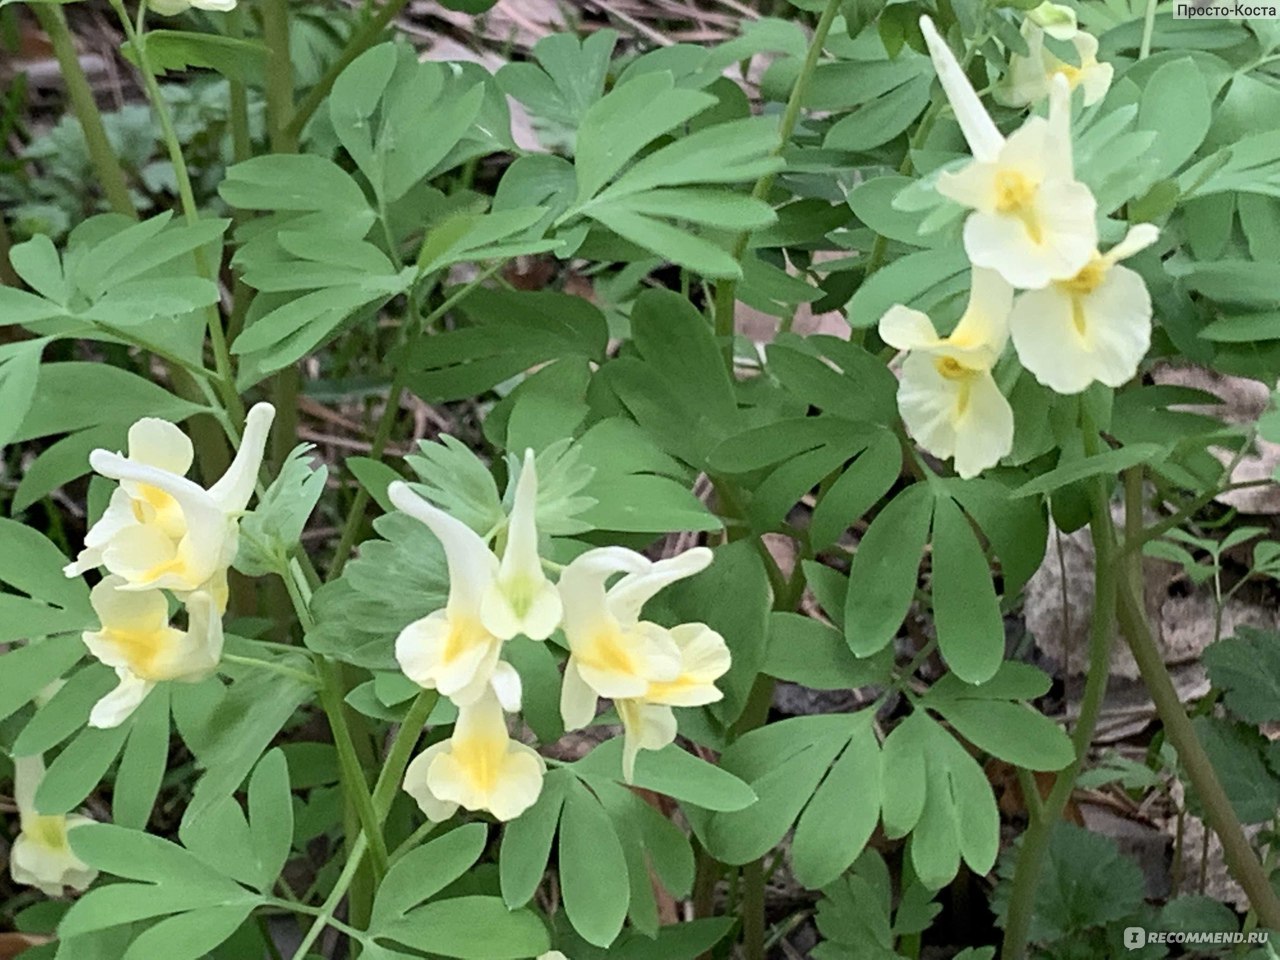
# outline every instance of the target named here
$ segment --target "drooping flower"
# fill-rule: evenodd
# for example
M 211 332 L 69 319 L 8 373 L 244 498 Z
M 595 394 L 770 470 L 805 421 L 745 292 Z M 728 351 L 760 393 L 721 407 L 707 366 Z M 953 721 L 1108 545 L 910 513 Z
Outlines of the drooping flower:
M 68 835 L 70 831 L 93 821 L 81 815 L 41 815 L 35 808 L 35 795 L 45 771 L 43 760 L 39 755 L 14 758 L 14 799 L 18 808 L 21 830 L 10 851 L 10 872 L 15 883 L 37 887 L 49 897 L 62 896 L 65 886 L 80 891 L 87 888 L 97 876 L 97 871 L 88 867 L 70 849 Z
M 226 573 L 236 554 L 239 518 L 252 495 L 274 412 L 272 405 L 260 402 L 249 412 L 240 448 L 225 475 L 207 490 L 183 476 L 192 464 L 192 442 L 172 422 L 146 417 L 129 428 L 127 456 L 101 449 L 91 452 L 90 463 L 97 472 L 120 483 L 103 515 L 86 536 L 86 548 L 65 570 L 67 576 L 77 576 L 100 565 L 126 581 L 125 590 L 169 589 L 179 594 L 204 590 L 214 594 L 220 611 L 226 606 Z
M 1026 19 L 1055 39 L 1063 41 L 1071 40 L 1078 31 L 1077 17 L 1074 9 L 1068 6 L 1051 2 L 1051 0 L 1046 0 L 1026 13 Z
M 1118 263 L 1156 242 L 1159 230 L 1151 224 L 1133 225 L 1124 239 L 1104 255 L 1097 252 L 1076 275 L 1045 288 L 1020 294 L 1010 315 L 1010 330 L 1020 361 L 1042 384 L 1059 393 L 1072 394 L 1085 390 L 1094 380 L 1116 388 L 1133 378 L 1151 343 L 1152 303 L 1142 276 Z
M 674 741 L 678 729 L 673 707 L 696 707 L 718 702 L 724 694 L 715 684 L 731 667 L 731 656 L 723 637 L 703 623 L 686 623 L 673 628 L 668 632 L 680 652 L 680 669 L 674 679 L 651 682 L 642 698 L 616 699 L 615 704 L 624 729 L 623 773 L 628 782 L 633 779 L 636 759 L 640 750 L 659 750 Z
M 902 364 L 898 396 L 899 411 L 910 434 L 921 446 L 939 458 L 955 458 L 955 469 L 962 478 L 972 477 L 997 463 L 1012 450 L 1014 428 L 1012 409 L 996 384 L 991 372 L 1006 346 L 1013 289 L 997 272 L 976 268 L 972 272 L 970 299 L 964 314 L 950 336 L 939 337 L 931 320 L 925 313 L 895 304 L 880 321 L 879 334 L 888 345 L 908 353 Z
M 1097 244 L 1096 203 L 1088 188 L 1074 179 L 1070 130 L 1070 94 L 1065 77 L 1051 84 L 1049 118 L 1031 117 L 1007 139 L 999 132 L 951 51 L 926 16 L 919 21 L 940 79 L 974 159 L 959 170 L 938 175 L 937 191 L 973 211 L 966 220 L 963 233 L 965 250 L 974 265 L 995 270 L 1016 287 L 1037 290 L 1053 280 L 1072 277 L 1087 263 Z
M 1094 36 L 1074 29 L 1066 39 L 1075 47 L 1080 62 L 1079 66 L 1064 61 L 1045 49 L 1045 34 L 1050 33 L 1028 18 L 1020 30 L 1029 50 L 1028 56 L 1015 54 L 1010 57 L 1008 73 L 993 91 L 996 99 L 1009 106 L 1025 106 L 1037 103 L 1050 94 L 1054 76 L 1060 75 L 1066 79 L 1069 90 L 1082 89 L 1084 106 L 1090 106 L 1103 98 L 1109 89 L 1114 73 L 1112 65 L 1097 60 L 1098 42 Z
M 624 776 L 630 781 L 639 749 L 659 749 L 674 740 L 677 726 L 671 706 L 692 706 L 713 702 L 722 696 L 713 683 L 729 668 L 729 654 L 722 637 L 703 624 L 684 624 L 670 629 L 639 619 L 644 604 L 666 586 L 704 570 L 714 557 L 708 548 L 695 548 L 669 559 L 653 562 L 633 551 L 614 546 L 586 551 L 565 568 L 558 583 L 564 605 L 564 631 L 570 650 L 561 696 L 561 712 L 568 730 L 583 727 L 594 718 L 598 697 L 613 698 L 624 727 Z M 606 581 L 617 573 L 625 575 L 607 590 Z
M 427 749 L 411 762 L 405 773 L 404 787 L 430 820 L 438 822 L 450 818 L 460 806 L 471 811 L 487 811 L 501 821 L 514 819 L 535 803 L 541 791 L 546 762 L 534 749 L 511 738 L 499 699 L 493 691 L 487 690 L 479 698 L 461 707 L 451 738 Z
M 393 483 L 387 492 L 395 507 L 427 526 L 444 546 L 449 573 L 449 593 L 445 607 L 404 627 L 396 642 L 396 656 L 404 674 L 424 688 L 435 689 L 460 705 L 476 701 L 494 681 L 503 642 L 521 633 L 541 641 L 555 630 L 561 618 L 561 599 L 543 572 L 538 552 L 535 520 L 537 480 L 532 451 L 528 452 L 518 481 L 508 528 L 508 539 L 501 559 L 490 549 L 484 538 L 460 521 L 421 498 L 405 483 Z M 513 670 L 496 678 L 507 702 Z
M 215 598 L 207 591 L 196 591 L 186 595 L 187 627 L 184 631 L 171 626 L 167 599 L 160 590 L 133 591 L 122 577 L 112 575 L 103 579 L 90 593 L 90 601 L 101 623 L 100 629 L 83 633 L 83 639 L 93 657 L 115 670 L 120 684 L 94 705 L 88 721 L 92 727 L 107 728 L 118 726 L 139 706 L 156 683 L 173 680 L 197 683 L 212 674 L 221 659 L 223 640 L 222 625 Z

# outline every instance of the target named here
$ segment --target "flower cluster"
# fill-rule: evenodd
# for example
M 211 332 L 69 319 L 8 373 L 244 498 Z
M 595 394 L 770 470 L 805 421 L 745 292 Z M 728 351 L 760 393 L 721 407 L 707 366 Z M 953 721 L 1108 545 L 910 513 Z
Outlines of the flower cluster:
M 103 515 L 86 534 L 84 551 L 64 571 L 70 578 L 102 566 L 109 573 L 92 590 L 90 600 L 102 626 L 82 636 L 91 654 L 118 673 L 119 685 L 94 705 L 89 723 L 102 729 L 117 726 L 130 716 L 157 682 L 176 680 L 196 683 L 212 674 L 222 657 L 222 618 L 228 599 L 227 572 L 236 555 L 239 520 L 254 490 L 275 408 L 264 402 L 249 411 L 240 449 L 224 476 L 207 490 L 185 476 L 193 461 L 192 442 L 174 423 L 146 417 L 129 428 L 127 456 L 100 449 L 89 456 L 95 472 L 119 482 Z M 186 629 L 171 626 L 169 593 L 185 606 Z
M 416 494 L 406 483 L 393 483 L 388 494 L 396 508 L 427 526 L 443 545 L 449 573 L 449 593 L 444 607 L 406 626 L 396 640 L 396 657 L 405 675 L 423 688 L 436 690 L 458 706 L 458 718 L 451 737 L 426 749 L 408 766 L 404 786 L 431 820 L 444 820 L 461 807 L 509 821 L 536 802 L 546 765 L 534 749 L 511 738 L 504 715 L 521 709 L 522 678 L 502 656 L 503 644 L 519 635 L 541 642 L 562 628 L 570 653 L 562 694 L 562 714 L 570 730 L 592 721 L 598 696 L 613 698 L 625 730 L 625 775 L 630 780 L 639 749 L 659 749 L 674 740 L 677 725 L 671 707 L 710 704 L 722 696 L 713 683 L 730 667 L 725 640 L 703 623 L 666 628 L 639 619 L 644 604 L 666 585 L 706 568 L 712 552 L 698 547 L 672 559 L 654 562 L 633 551 L 617 547 L 590 548 L 564 567 L 554 585 L 543 570 L 536 520 L 538 481 L 533 451 L 527 451 L 514 483 L 511 511 L 504 528 L 485 537 Z M 499 550 L 490 547 L 489 538 L 502 542 Z
M 1037 85 L 1024 81 L 1032 72 L 1042 80 L 1049 99 L 1047 118 L 1032 116 L 1007 138 L 996 127 L 949 47 L 926 16 L 920 23 L 941 82 L 973 157 L 968 163 L 938 175 L 937 191 L 970 211 L 963 226 L 964 249 L 973 266 L 969 306 L 951 336 L 939 337 L 929 316 L 897 304 L 879 321 L 882 339 L 906 353 L 898 399 L 903 422 L 914 438 L 936 456 L 954 459 L 958 475 L 969 478 L 994 465 L 1013 449 L 1013 413 L 991 374 L 1010 338 L 1023 367 L 1056 393 L 1079 393 L 1096 381 L 1115 388 L 1133 377 L 1150 344 L 1152 308 L 1142 277 L 1117 263 L 1156 241 L 1157 229 L 1149 224 L 1134 226 L 1123 241 L 1104 254 L 1098 250 L 1097 204 L 1088 186 L 1075 179 L 1071 132 L 1071 89 L 1081 85 L 1088 103 L 1101 97 L 1110 81 L 1110 69 L 1096 64 L 1096 41 L 1040 8 L 1026 30 L 1036 63 L 1011 64 L 1011 83 L 1021 104 L 1038 100 Z M 1083 66 L 1069 68 L 1043 51 L 1044 33 L 1076 41 Z

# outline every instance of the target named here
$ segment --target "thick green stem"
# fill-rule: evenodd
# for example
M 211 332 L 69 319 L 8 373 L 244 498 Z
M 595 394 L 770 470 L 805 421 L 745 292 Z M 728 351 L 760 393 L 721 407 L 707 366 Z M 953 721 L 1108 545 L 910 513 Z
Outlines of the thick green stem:
M 102 119 L 73 43 L 62 7 L 48 3 L 34 3 L 29 5 L 52 44 L 71 105 L 81 128 L 92 164 L 110 206 L 117 213 L 136 219 L 136 213 L 122 166 L 108 139 Z
M 344 895 L 354 879 L 363 861 L 368 839 L 362 833 L 355 842 L 343 870 L 313 923 L 293 955 L 293 960 L 302 960 L 323 931 L 324 927 L 331 922 Z
M 742 869 L 744 886 L 743 890 L 742 913 L 744 952 L 746 960 L 764 960 L 766 952 L 765 875 L 763 860 L 756 860 L 745 865 Z
M 1121 573 L 1117 566 L 1118 552 L 1109 501 L 1109 488 L 1100 478 L 1093 486 L 1090 528 L 1095 550 L 1095 596 L 1090 635 L 1088 671 L 1078 719 L 1072 735 L 1075 757 L 1067 768 L 1059 772 L 1047 798 L 1039 805 L 1038 816 L 1032 817 L 1022 837 L 1017 857 L 1001 954 L 1002 960 L 1021 960 L 1025 955 L 1035 904 L 1035 896 L 1052 832 L 1062 815 L 1089 750 L 1109 679 L 1111 646 L 1114 638 L 1116 585 Z M 1033 810 L 1029 796 L 1028 807 Z
M 816 68 L 832 25 L 842 6 L 841 0 L 828 0 L 817 25 L 799 75 L 791 92 L 781 120 L 778 143 L 773 155 L 780 155 L 790 141 L 800 117 L 811 79 Z M 733 351 L 732 340 L 735 329 L 736 280 L 724 279 L 715 283 L 714 322 L 716 337 L 725 338 L 725 363 L 732 370 Z M 754 186 L 752 196 L 757 199 L 766 199 L 776 179 L 776 171 L 760 176 Z M 748 230 L 738 234 L 731 249 L 731 255 L 737 263 L 741 263 L 748 247 L 753 232 Z
M 410 759 L 413 750 L 431 713 L 440 698 L 435 690 L 424 690 L 418 695 L 410 706 L 386 757 L 373 792 L 373 804 L 380 820 L 385 820 Z
M 1152 634 L 1141 597 L 1129 576 L 1121 576 L 1120 581 L 1118 613 L 1121 628 L 1155 705 L 1168 739 L 1173 745 L 1204 810 L 1207 822 L 1220 839 L 1228 868 L 1244 890 L 1260 921 L 1268 928 L 1280 930 L 1280 901 L 1247 837 L 1212 764 L 1192 725 L 1166 667 L 1163 656 Z M 1140 563 L 1140 555 L 1134 555 L 1133 560 Z
M 170 112 L 158 84 L 147 53 L 145 39 L 128 15 L 121 0 L 110 0 L 135 54 L 146 91 L 160 126 L 177 182 L 184 218 L 189 225 L 199 221 L 199 212 L 188 169 Z M 238 427 L 243 425 L 245 413 L 243 403 L 235 387 L 229 352 L 218 307 L 214 305 L 207 309 L 207 324 L 214 360 L 220 397 L 227 413 Z M 213 281 L 216 277 L 202 249 L 197 249 L 194 254 L 197 271 L 203 278 Z M 140 23 L 145 8 L 139 8 Z
M 339 56 L 316 84 L 299 103 L 287 126 L 287 133 L 296 140 L 316 110 L 328 94 L 337 78 L 345 68 L 376 41 L 391 22 L 407 5 L 408 0 L 388 0 L 377 14 L 354 33 Z

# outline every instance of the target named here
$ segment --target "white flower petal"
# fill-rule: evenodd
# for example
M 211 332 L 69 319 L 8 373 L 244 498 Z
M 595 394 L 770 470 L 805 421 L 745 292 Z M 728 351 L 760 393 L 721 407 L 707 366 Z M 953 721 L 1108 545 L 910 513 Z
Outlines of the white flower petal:
M 117 668 L 116 672 L 119 679 L 119 685 L 96 703 L 90 712 L 89 725 L 96 728 L 106 729 L 117 727 L 139 707 L 154 686 L 153 682 L 136 677 L 125 668 Z
M 614 617 L 623 625 L 636 622 L 645 603 L 667 586 L 678 581 L 695 575 L 706 569 L 714 559 L 714 553 L 707 547 L 693 547 L 676 556 L 655 562 L 646 572 L 628 574 L 607 592 L 607 605 Z
M 128 459 L 178 475 L 185 475 L 192 465 L 194 454 L 192 443 L 185 433 L 173 423 L 163 419 L 147 417 L 136 421 L 128 430 Z
M 208 490 L 208 494 L 224 514 L 235 514 L 244 510 L 254 491 L 275 411 L 270 403 L 258 403 L 248 412 L 240 446 L 233 461 L 224 475 Z
M 659 750 L 673 742 L 677 734 L 677 723 L 672 707 L 647 703 L 639 700 L 618 700 L 616 705 L 624 730 L 623 770 L 624 780 L 629 783 L 633 782 L 635 763 L 639 750 Z
M 668 631 L 681 653 L 681 667 L 679 675 L 672 681 L 652 683 L 645 696 L 647 702 L 684 707 L 699 706 L 719 701 L 724 696 L 714 683 L 731 668 L 731 655 L 723 637 L 704 623 L 685 623 L 677 626 Z
M 561 692 L 560 707 L 562 717 L 566 730 L 576 730 L 587 726 L 595 718 L 598 699 L 597 694 L 583 678 L 577 668 L 575 658 L 571 656 L 566 664 Z
M 976 379 L 970 386 L 965 412 L 956 426 L 954 464 L 957 473 L 961 478 L 968 479 L 995 465 L 1012 451 L 1014 436 L 1014 422 L 1012 409 L 1008 401 L 1000 392 L 989 372 Z
M 912 350 L 936 346 L 940 340 L 930 318 L 922 312 L 895 303 L 884 315 L 879 322 L 878 331 L 880 337 L 886 344 L 899 350 Z
M 521 709 L 522 699 L 522 682 L 521 677 L 517 670 L 508 662 L 499 660 L 492 673 L 491 684 L 493 690 L 504 711 L 511 713 L 516 713 Z
M 998 153 L 1004 141 L 952 52 L 940 35 L 929 17 L 921 16 L 920 25 L 940 81 L 954 111 L 957 120 L 975 158 L 984 161 L 993 159 Z
M 443 741 L 429 747 L 414 759 L 407 767 L 403 785 L 405 790 L 416 802 L 428 819 L 434 822 L 442 822 L 452 817 L 458 808 L 458 804 L 440 799 L 431 791 L 428 781 L 428 771 L 438 755 L 449 748 L 449 741 Z
M 447 609 L 451 616 L 479 617 L 481 600 L 493 582 L 498 572 L 498 561 L 481 536 L 463 523 L 426 501 L 403 482 L 394 482 L 388 488 L 388 496 L 396 508 L 427 526 L 443 546 L 446 556 L 450 581 Z

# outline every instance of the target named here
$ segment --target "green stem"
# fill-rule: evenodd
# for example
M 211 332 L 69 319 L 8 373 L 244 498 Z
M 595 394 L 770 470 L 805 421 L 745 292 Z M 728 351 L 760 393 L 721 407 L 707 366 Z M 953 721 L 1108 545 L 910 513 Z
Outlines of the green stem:
M 272 672 L 287 676 L 311 686 L 318 686 L 319 681 L 314 674 L 292 668 L 285 665 L 250 657 L 224 653 L 221 659 L 225 662 Z
M 385 820 L 410 759 L 413 750 L 431 713 L 440 698 L 435 690 L 423 690 L 413 701 L 400 727 L 384 762 L 373 792 L 373 806 L 380 820 Z
M 1151 50 L 1154 28 L 1157 0 L 1147 0 L 1147 4 L 1144 17 L 1143 30 L 1138 60 L 1145 60 L 1149 55 Z
M 1118 613 L 1121 628 L 1155 705 L 1168 739 L 1173 745 L 1205 812 L 1205 819 L 1220 839 L 1228 867 L 1249 898 L 1251 906 L 1265 927 L 1280 930 L 1280 901 L 1247 838 L 1214 768 L 1188 717 L 1148 623 L 1142 599 L 1131 577 L 1119 577 L 1120 585 Z
M 792 89 L 781 120 L 778 145 L 772 153 L 779 156 L 790 141 L 800 117 L 811 79 L 816 68 L 832 25 L 842 6 L 841 0 L 828 0 L 817 25 L 799 75 Z M 724 355 L 726 364 L 732 373 L 733 357 L 732 341 L 735 330 L 736 280 L 726 279 L 716 282 L 714 304 L 715 332 L 718 338 L 725 338 Z M 752 198 L 763 200 L 767 198 L 777 176 L 776 171 L 762 175 L 756 182 L 752 192 Z M 748 247 L 753 231 L 747 230 L 738 234 L 731 249 L 731 255 L 736 263 L 741 263 Z
M 1090 635 L 1088 671 L 1078 719 L 1072 735 L 1075 758 L 1067 768 L 1059 772 L 1048 795 L 1039 806 L 1039 816 L 1032 817 L 1022 837 L 1016 861 L 1001 955 L 1002 960 L 1021 960 L 1025 956 L 1035 904 L 1035 896 L 1052 832 L 1062 816 L 1090 747 L 1109 679 L 1111 649 L 1114 633 L 1117 582 L 1120 577 L 1115 531 L 1110 512 L 1109 491 L 1105 481 L 1099 478 L 1091 488 L 1092 506 L 1090 528 L 1095 550 L 1095 596 Z M 1096 434 L 1091 435 L 1096 446 Z
M 296 140 L 312 116 L 328 94 L 337 78 L 345 68 L 376 41 L 391 22 L 407 5 L 408 0 L 388 0 L 377 14 L 354 33 L 339 56 L 297 106 L 286 128 L 288 134 Z
M 742 870 L 744 887 L 742 905 L 744 952 L 746 960 L 764 960 L 766 943 L 765 900 L 765 884 L 764 865 L 762 860 L 755 860 L 745 865 Z
M 442 824 L 439 822 L 426 820 L 390 854 L 389 866 L 394 866 L 400 859 L 413 850 L 427 837 Z
M 362 863 L 367 845 L 367 838 L 362 833 L 356 840 L 346 864 L 335 885 L 299 946 L 294 952 L 292 960 L 302 960 L 323 931 L 325 926 L 333 923 L 334 914 Z M 296 909 L 292 904 L 289 909 Z
M 320 655 L 313 655 L 312 659 L 319 684 L 319 699 L 329 723 L 337 752 L 342 781 L 348 801 L 354 808 L 364 836 L 369 844 L 370 860 L 376 880 L 380 880 L 387 868 L 388 860 L 387 850 L 368 784 L 347 719 L 341 678 L 335 665 Z M 305 632 L 314 628 L 314 620 L 309 609 L 309 590 L 303 579 L 291 569 L 290 576 L 282 577 L 300 624 Z
M 189 173 L 168 105 L 164 99 L 149 60 L 144 37 L 129 17 L 121 0 L 110 0 L 135 53 L 146 91 L 160 126 L 170 160 L 174 170 L 184 217 L 189 225 L 199 221 L 199 213 Z M 239 427 L 244 421 L 244 406 L 235 386 L 228 348 L 218 307 L 212 304 L 207 311 L 207 324 L 221 399 L 227 412 Z M 215 277 L 202 249 L 197 249 L 194 254 L 198 275 L 212 281 Z M 138 23 L 142 22 L 145 6 L 139 8 Z
M 108 139 L 101 115 L 73 44 L 65 16 L 59 5 L 46 3 L 33 3 L 28 6 L 50 39 L 72 107 L 82 131 L 93 167 L 112 210 L 133 219 L 137 217 L 122 166 Z

